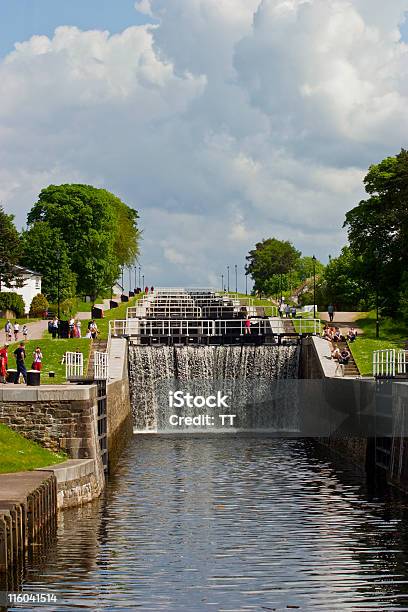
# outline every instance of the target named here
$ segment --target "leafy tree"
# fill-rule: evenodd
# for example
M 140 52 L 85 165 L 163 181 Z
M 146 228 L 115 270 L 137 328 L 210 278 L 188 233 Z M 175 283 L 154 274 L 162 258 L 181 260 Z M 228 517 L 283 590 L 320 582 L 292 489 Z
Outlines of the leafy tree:
M 49 304 L 47 298 L 42 294 L 37 294 L 33 299 L 30 306 L 30 316 L 37 317 L 41 317 L 48 309 Z
M 300 254 L 289 241 L 282 241 L 275 238 L 270 238 L 256 244 L 255 249 L 250 251 L 247 260 L 246 272 L 251 275 L 254 281 L 254 288 L 256 292 L 263 293 L 270 293 L 275 286 L 278 277 L 280 282 L 283 276 L 291 270 L 295 268 L 299 260 Z
M 16 277 L 16 272 L 15 267 L 19 261 L 21 247 L 19 235 L 13 221 L 15 216 L 4 213 L 4 208 L 0 206 L 0 291 L 2 283 L 7 287 L 12 287 L 12 281 L 19 283 Z
M 13 292 L 0 292 L 0 311 L 9 310 L 15 312 L 16 316 L 19 317 L 23 316 L 25 313 L 25 304 L 23 298 L 19 295 Z
M 347 213 L 345 224 L 347 228 L 351 250 L 354 255 L 361 258 L 363 269 L 363 275 L 373 292 L 378 284 L 382 305 L 391 314 L 395 314 L 397 305 L 400 299 L 402 278 L 406 269 L 408 252 L 408 152 L 403 149 L 396 157 L 388 157 L 378 164 L 370 167 L 364 181 L 369 198 L 360 202 L 358 206 Z
M 353 253 L 349 246 L 347 246 L 342 249 L 340 256 L 332 259 L 326 267 L 321 277 L 318 285 L 317 298 L 319 301 L 319 307 L 325 309 L 330 302 L 334 303 L 339 310 L 357 310 L 371 306 L 373 297 L 370 292 L 370 288 L 364 276 L 364 266 L 362 258 Z
M 52 229 L 58 230 L 67 247 L 71 271 L 76 274 L 78 293 L 89 294 L 94 300 L 100 292 L 110 289 L 119 275 L 120 266 L 133 262 L 138 251 L 139 232 L 137 226 L 137 212 L 127 206 L 118 198 L 108 191 L 90 186 L 73 184 L 56 186 L 52 185 L 41 191 L 38 201 L 33 207 L 28 216 L 28 221 L 30 225 L 40 221 L 47 222 Z
M 24 265 L 37 271 L 42 274 L 42 290 L 46 297 L 52 302 L 56 302 L 58 295 L 58 270 L 59 268 L 60 301 L 75 295 L 76 279 L 70 267 L 70 261 L 68 249 L 59 229 L 51 227 L 47 221 L 38 221 L 33 223 L 29 229 L 22 233 L 22 255 L 21 260 Z

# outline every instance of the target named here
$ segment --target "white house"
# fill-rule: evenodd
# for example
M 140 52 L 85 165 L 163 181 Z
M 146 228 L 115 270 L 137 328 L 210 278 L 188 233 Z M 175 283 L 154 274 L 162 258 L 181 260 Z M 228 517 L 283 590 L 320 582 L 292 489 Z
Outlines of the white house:
M 10 287 L 6 287 L 2 282 L 1 289 L 2 292 L 12 292 L 22 296 L 25 304 L 25 313 L 28 314 L 29 312 L 32 300 L 37 294 L 41 293 L 41 283 L 42 275 L 29 269 L 18 266 L 16 266 L 16 277 L 18 277 L 19 282 L 12 282 Z M 22 281 L 22 286 L 16 286 L 16 284 L 21 284 Z

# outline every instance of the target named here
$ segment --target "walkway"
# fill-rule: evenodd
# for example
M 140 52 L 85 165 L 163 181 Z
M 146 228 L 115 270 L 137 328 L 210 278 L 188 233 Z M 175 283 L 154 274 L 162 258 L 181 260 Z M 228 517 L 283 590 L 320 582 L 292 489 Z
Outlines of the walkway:
M 43 338 L 45 333 L 48 328 L 48 320 L 41 320 L 33 322 L 27 324 L 28 332 L 28 340 L 39 340 Z M 20 326 L 20 331 L 18 339 L 20 341 L 24 339 L 22 332 L 23 322 Z M 1 342 L 6 340 L 5 332 L 3 327 Z M 14 342 L 14 333 L 11 341 Z
M 362 334 L 364 331 L 357 327 L 355 322 L 359 318 L 363 317 L 368 313 L 360 312 L 343 312 L 339 311 L 334 313 L 334 317 L 333 324 L 341 329 L 345 328 L 349 328 L 352 326 L 357 329 L 358 333 Z M 329 316 L 327 312 L 321 312 L 316 315 L 324 322 L 329 322 Z

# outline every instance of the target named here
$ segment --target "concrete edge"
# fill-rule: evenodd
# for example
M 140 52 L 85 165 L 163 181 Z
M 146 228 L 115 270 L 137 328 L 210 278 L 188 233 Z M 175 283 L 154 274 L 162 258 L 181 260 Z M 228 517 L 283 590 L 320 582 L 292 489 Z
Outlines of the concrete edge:
M 53 473 L 56 476 L 57 484 L 73 481 L 96 472 L 95 459 L 71 459 L 64 462 L 63 463 L 36 469 L 35 471 L 40 472 L 44 471 Z
M 1 386 L 0 391 L 0 401 L 7 402 L 36 401 L 78 401 L 95 400 L 97 391 L 95 385 L 63 385 L 31 387 L 16 385 L 10 385 L 8 386 Z

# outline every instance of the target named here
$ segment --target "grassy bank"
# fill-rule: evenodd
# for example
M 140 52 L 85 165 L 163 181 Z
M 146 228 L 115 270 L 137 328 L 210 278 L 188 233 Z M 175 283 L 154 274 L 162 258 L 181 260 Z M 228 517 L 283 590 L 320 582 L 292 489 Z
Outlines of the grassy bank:
M 46 338 L 39 340 L 32 340 L 25 343 L 25 347 L 27 356 L 26 361 L 27 370 L 31 368 L 33 353 L 36 347 L 40 346 L 43 356 L 43 361 L 41 379 L 41 384 L 62 384 L 66 382 L 65 375 L 65 363 L 61 362 L 66 351 L 81 352 L 84 354 L 84 366 L 85 372 L 88 363 L 90 351 L 91 343 L 90 339 L 59 339 Z M 15 367 L 15 361 L 13 352 L 19 343 L 15 343 L 9 346 L 9 367 Z M 55 378 L 50 378 L 47 374 L 51 371 L 55 372 Z
M 365 316 L 356 320 L 355 325 L 363 331 L 362 335 L 360 334 L 355 342 L 351 344 L 351 350 L 361 374 L 367 376 L 372 375 L 372 359 L 373 351 L 391 348 L 399 349 L 404 347 L 405 342 L 408 338 L 408 325 L 401 321 L 385 318 L 380 321 L 380 338 L 376 340 L 376 321 L 375 312 L 371 312 Z
M 141 299 L 144 295 L 144 293 L 139 294 L 139 295 L 129 299 L 129 302 L 122 303 L 116 308 L 104 312 L 104 318 L 96 320 L 97 325 L 99 330 L 99 334 L 98 339 L 105 340 L 108 338 L 109 321 L 112 320 L 117 320 L 126 319 L 127 308 L 131 307 L 136 305 L 137 301 Z
M 31 470 L 60 463 L 66 459 L 66 455 L 62 453 L 57 454 L 41 447 L 40 445 L 25 438 L 5 425 L 0 424 L 0 473 L 6 473 Z

